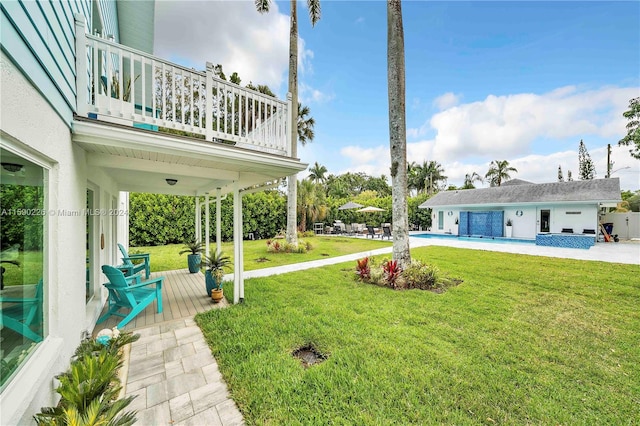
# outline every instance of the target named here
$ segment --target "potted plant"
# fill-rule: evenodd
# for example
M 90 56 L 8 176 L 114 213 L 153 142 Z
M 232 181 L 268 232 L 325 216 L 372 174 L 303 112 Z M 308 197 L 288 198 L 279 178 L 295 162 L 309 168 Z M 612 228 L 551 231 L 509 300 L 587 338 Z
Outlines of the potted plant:
M 187 253 L 191 253 L 187 255 L 188 263 L 189 273 L 195 273 L 199 271 L 202 259 L 201 258 L 202 251 L 204 250 L 204 243 L 199 240 L 196 240 L 194 236 L 192 239 L 185 241 L 183 248 L 179 253 L 181 255 Z
M 211 297 L 216 304 L 223 298 L 223 281 L 224 269 L 229 267 L 231 263 L 230 257 L 224 254 L 221 250 L 220 252 L 209 256 L 205 256 L 202 265 L 206 268 L 205 273 L 205 282 L 207 295 Z
M 505 233 L 507 238 L 511 238 L 512 236 L 512 221 L 509 217 L 506 222 L 506 231 Z

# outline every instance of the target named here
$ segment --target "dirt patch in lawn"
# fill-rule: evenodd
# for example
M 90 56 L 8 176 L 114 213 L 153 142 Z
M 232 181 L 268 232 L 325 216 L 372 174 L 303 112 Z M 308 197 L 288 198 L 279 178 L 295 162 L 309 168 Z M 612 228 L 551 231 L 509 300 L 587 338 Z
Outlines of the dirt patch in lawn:
M 307 344 L 293 351 L 292 355 L 300 360 L 303 366 L 303 367 L 307 368 L 320 363 L 327 359 L 326 355 L 322 353 L 313 346 L 313 344 Z

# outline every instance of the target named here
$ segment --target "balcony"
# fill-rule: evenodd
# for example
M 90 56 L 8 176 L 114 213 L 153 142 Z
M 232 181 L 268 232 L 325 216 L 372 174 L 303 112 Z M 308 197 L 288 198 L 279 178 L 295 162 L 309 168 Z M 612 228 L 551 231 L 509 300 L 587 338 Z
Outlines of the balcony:
M 186 68 L 145 53 L 84 32 L 84 25 L 77 28 L 76 50 L 77 92 L 77 115 L 132 127 L 193 137 L 280 156 L 290 156 L 290 150 L 291 102 L 280 100 L 217 78 L 214 74 L 212 63 L 207 63 L 205 72 Z

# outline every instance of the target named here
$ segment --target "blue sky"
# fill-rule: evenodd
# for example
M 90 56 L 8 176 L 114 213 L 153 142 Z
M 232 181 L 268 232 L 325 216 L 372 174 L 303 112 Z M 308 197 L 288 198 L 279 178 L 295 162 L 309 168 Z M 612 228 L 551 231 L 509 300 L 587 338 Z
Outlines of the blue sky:
M 491 160 L 508 160 L 520 171 L 513 176 L 539 183 L 556 180 L 558 165 L 578 176 L 577 147 L 583 139 L 596 165 L 598 178 L 606 175 L 606 143 L 613 145 L 614 177 L 620 177 L 622 189 L 640 189 L 640 162 L 631 158 L 625 148 L 616 147 L 627 123 L 622 116 L 630 98 L 640 96 L 640 2 L 433 2 L 411 1 L 403 3 L 405 38 L 408 161 L 436 160 L 443 165 L 450 184 L 460 185 L 465 173 L 486 173 Z M 301 102 L 309 106 L 316 122 L 314 142 L 298 150 L 302 160 L 311 164 L 317 161 L 334 174 L 361 171 L 372 175 L 389 174 L 386 43 L 386 2 L 322 1 L 322 19 L 312 29 L 304 3 L 298 2 L 300 45 L 299 85 Z M 227 73 L 238 71 L 244 82 L 267 84 L 283 98 L 287 88 L 289 2 L 276 2 L 268 15 L 258 15 L 252 1 L 198 2 L 161 1 L 156 4 L 156 54 L 201 69 L 206 61 L 222 64 Z

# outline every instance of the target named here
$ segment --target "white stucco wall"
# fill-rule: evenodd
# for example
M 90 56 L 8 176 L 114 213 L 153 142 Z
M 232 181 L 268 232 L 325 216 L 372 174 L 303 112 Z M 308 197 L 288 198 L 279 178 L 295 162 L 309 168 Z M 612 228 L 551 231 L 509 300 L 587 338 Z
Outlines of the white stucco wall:
M 563 228 L 572 228 L 574 233 L 581 234 L 584 229 L 598 229 L 598 206 L 594 203 L 593 205 L 579 204 L 533 205 L 497 206 L 468 207 L 460 208 L 433 208 L 431 233 L 445 234 L 450 233 L 457 235 L 459 227 L 455 223 L 455 219 L 460 217 L 460 211 L 468 211 L 473 212 L 503 210 L 505 224 L 508 218 L 512 220 L 512 238 L 535 239 L 536 234 L 540 232 L 540 215 L 542 210 L 550 210 L 550 233 L 561 233 Z M 439 229 L 438 222 L 439 218 L 438 211 L 443 211 L 443 229 Z
M 46 330 L 44 339 L 0 395 L 0 425 L 32 424 L 32 417 L 41 407 L 54 405 L 58 398 L 53 389 L 53 377 L 68 368 L 69 361 L 84 332 L 91 329 L 104 300 L 104 295 L 99 284 L 104 280 L 97 276 L 97 296 L 88 306 L 85 301 L 85 216 L 55 214 L 47 215 L 45 243 L 45 299 L 44 313 Z M 1 81 L 0 120 L 3 146 L 23 154 L 49 169 L 45 184 L 47 208 L 56 212 L 60 210 L 77 211 L 84 209 L 86 204 L 87 170 L 84 150 L 71 143 L 71 130 L 41 94 L 37 91 L 3 52 L 0 58 Z M 92 171 L 90 176 L 99 189 L 99 200 L 107 199 L 110 193 L 115 193 L 115 184 L 107 175 Z M 110 257 L 99 250 L 99 262 L 106 261 Z
M 635 238 L 640 238 L 640 213 L 636 212 L 629 212 L 625 213 L 608 213 L 602 216 L 601 219 L 602 223 L 613 223 L 613 234 L 619 236 L 619 238 L 625 240 Z

